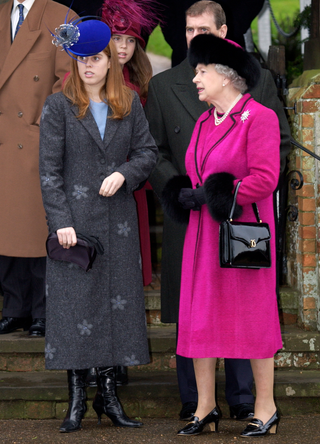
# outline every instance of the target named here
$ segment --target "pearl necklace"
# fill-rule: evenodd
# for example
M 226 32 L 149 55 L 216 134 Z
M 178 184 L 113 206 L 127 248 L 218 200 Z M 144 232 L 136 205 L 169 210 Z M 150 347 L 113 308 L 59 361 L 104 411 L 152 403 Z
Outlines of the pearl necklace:
M 219 117 L 218 119 L 217 110 L 215 107 L 214 112 L 215 125 L 217 126 L 221 124 L 226 118 L 229 114 L 238 101 L 244 96 L 240 93 L 236 98 L 229 108 L 223 115 L 220 119 Z

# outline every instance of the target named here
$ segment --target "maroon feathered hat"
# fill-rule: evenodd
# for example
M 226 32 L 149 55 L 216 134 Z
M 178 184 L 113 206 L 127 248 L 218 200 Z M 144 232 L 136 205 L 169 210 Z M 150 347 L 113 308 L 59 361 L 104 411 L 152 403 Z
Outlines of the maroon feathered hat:
M 142 29 L 148 33 L 152 31 L 159 21 L 159 14 L 155 8 L 156 2 L 152 0 L 105 0 L 102 6 L 102 19 L 110 28 L 112 34 L 124 34 L 136 37 L 143 49 L 145 46 L 145 42 L 141 35 Z

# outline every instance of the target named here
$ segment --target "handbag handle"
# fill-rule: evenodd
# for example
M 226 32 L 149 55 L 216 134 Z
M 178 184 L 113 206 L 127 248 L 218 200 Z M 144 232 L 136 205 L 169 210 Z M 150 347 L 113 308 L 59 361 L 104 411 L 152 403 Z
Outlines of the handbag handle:
M 229 220 L 232 221 L 233 219 L 234 210 L 235 210 L 237 194 L 241 183 L 241 179 L 237 184 L 235 189 L 234 194 L 232 206 L 230 211 Z M 256 218 L 258 223 L 262 223 L 262 221 L 260 218 L 259 211 L 256 203 L 252 203 L 252 207 Z

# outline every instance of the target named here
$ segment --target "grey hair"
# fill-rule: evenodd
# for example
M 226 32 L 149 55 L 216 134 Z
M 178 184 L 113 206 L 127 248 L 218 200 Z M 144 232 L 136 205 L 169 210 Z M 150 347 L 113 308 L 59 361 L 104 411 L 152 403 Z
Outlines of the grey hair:
M 223 75 L 229 79 L 236 90 L 237 89 L 239 92 L 244 93 L 248 88 L 245 79 L 239 76 L 237 72 L 233 69 L 227 66 L 219 64 L 215 64 L 214 66 L 217 73 Z

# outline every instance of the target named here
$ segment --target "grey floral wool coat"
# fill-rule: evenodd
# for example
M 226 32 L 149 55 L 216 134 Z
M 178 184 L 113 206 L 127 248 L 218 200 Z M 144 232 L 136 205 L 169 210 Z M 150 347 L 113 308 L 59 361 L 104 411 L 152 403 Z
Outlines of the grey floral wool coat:
M 78 232 L 98 236 L 104 247 L 104 255 L 97 256 L 92 269 L 87 272 L 75 265 L 65 262 L 47 260 L 47 296 L 46 369 L 78 369 L 102 366 L 125 365 L 137 365 L 149 362 L 137 218 L 135 201 L 132 193 L 149 175 L 157 160 L 157 149 L 150 133 L 139 98 L 135 93 L 130 115 L 121 120 L 108 119 L 103 141 L 90 110 L 84 119 L 77 119 L 78 109 L 61 92 L 47 98 L 43 109 L 40 128 L 40 173 L 43 201 L 48 220 L 49 231 L 53 232 L 60 228 L 72 226 Z M 103 179 L 115 171 L 122 173 L 126 179 L 123 185 L 113 197 L 100 197 L 99 192 Z

